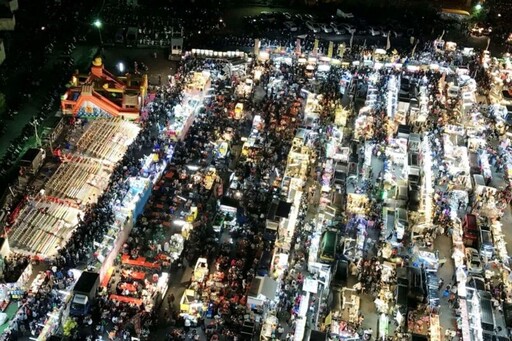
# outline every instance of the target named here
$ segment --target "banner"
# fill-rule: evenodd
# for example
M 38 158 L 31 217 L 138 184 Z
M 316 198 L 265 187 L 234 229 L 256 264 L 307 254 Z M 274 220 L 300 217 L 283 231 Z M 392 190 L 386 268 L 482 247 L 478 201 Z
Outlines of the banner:
M 392 31 L 388 31 L 387 37 L 386 50 L 389 50 L 391 47 L 390 36 L 390 32 Z
M 319 44 L 319 40 L 317 39 L 314 40 L 313 54 L 317 54 L 318 52 Z
M 350 41 L 349 46 L 350 44 L 350 48 L 352 48 L 354 35 L 354 30 L 351 35 Z
M 334 44 L 331 40 L 329 43 L 327 57 L 332 58 L 333 54 Z

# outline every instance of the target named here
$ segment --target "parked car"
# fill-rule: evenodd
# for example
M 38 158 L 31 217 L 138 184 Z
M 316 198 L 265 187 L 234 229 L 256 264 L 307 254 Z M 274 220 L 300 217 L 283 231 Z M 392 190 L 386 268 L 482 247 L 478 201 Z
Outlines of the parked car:
M 325 23 L 320 23 L 319 25 L 321 29 L 324 33 L 331 33 L 333 30 L 330 26 Z
M 381 30 L 378 28 L 372 27 L 368 28 L 370 29 L 370 34 L 373 36 L 377 36 L 381 35 Z
M 472 248 L 466 247 L 465 251 L 466 257 L 466 264 L 468 272 L 472 274 L 481 274 L 483 271 L 482 261 L 481 261 L 479 252 L 476 249 Z
M 352 25 L 345 23 L 341 25 L 343 26 L 341 27 L 345 28 L 346 31 L 350 34 L 352 34 L 356 32 L 356 28 Z
M 268 22 L 272 22 L 276 21 L 276 16 L 274 13 L 268 12 L 262 11 L 264 12 L 261 12 L 259 17 L 261 21 Z
M 344 28 L 340 25 L 337 24 L 333 22 L 331 22 L 330 25 L 334 33 L 338 35 L 343 34 L 347 33 L 346 32 L 345 28 Z
M 292 21 L 287 21 L 283 23 L 284 27 L 288 29 L 288 30 L 292 32 L 296 32 L 298 29 L 297 25 Z
M 354 15 L 351 13 L 343 12 L 342 10 L 338 9 L 337 8 L 336 14 L 338 17 L 347 19 L 354 18 Z
M 490 24 L 481 23 L 477 23 L 471 28 L 470 32 L 472 35 L 477 36 L 488 35 L 492 33 L 492 26 L 488 25 Z
M 403 32 L 394 30 L 391 30 L 391 35 L 395 37 L 396 38 L 401 38 L 403 36 Z
M 311 21 L 306 21 L 305 26 L 309 29 L 314 33 L 319 33 L 321 30 L 321 28 L 315 23 Z

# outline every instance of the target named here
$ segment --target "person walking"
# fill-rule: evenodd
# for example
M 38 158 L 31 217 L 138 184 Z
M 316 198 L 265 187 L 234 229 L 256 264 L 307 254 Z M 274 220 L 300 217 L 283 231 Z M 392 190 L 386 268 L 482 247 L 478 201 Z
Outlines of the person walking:
M 168 300 L 168 304 L 171 309 L 175 307 L 174 306 L 175 297 L 173 293 L 171 293 L 167 296 Z

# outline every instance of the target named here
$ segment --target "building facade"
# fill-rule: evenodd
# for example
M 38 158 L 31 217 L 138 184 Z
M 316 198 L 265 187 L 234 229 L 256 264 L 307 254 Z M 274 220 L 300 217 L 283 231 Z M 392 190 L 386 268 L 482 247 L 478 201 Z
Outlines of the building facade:
M 69 87 L 61 99 L 61 109 L 63 114 L 77 117 L 86 118 L 117 117 L 129 120 L 137 120 L 144 105 L 147 93 L 148 82 L 147 75 L 132 75 L 128 74 L 123 77 L 116 77 L 105 69 L 101 58 L 97 57 L 93 61 L 89 75 L 83 76 L 76 73 L 72 76 Z

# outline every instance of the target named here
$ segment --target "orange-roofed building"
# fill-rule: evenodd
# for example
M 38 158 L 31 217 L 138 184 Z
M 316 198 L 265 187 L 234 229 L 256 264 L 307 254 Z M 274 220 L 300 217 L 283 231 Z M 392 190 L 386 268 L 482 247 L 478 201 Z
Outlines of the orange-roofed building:
M 96 57 L 92 63 L 90 73 L 86 76 L 82 76 L 77 73 L 73 75 L 68 89 L 61 99 L 61 107 L 63 115 L 70 115 L 82 118 L 94 118 L 119 117 L 129 120 L 134 120 L 138 119 L 146 97 L 148 84 L 147 75 L 132 75 L 128 74 L 123 77 L 116 77 L 105 69 L 101 57 Z

